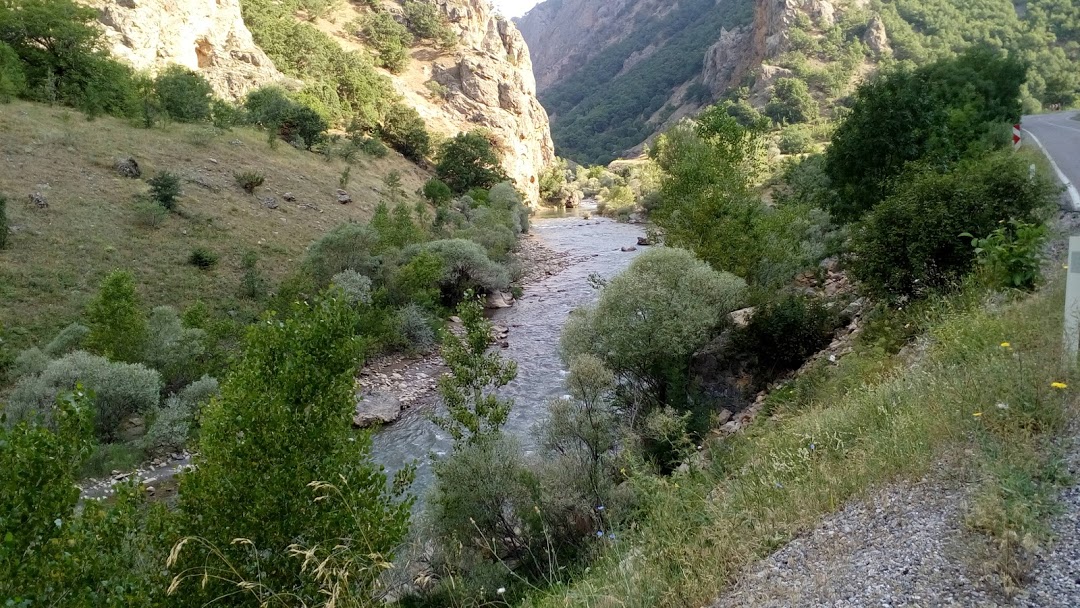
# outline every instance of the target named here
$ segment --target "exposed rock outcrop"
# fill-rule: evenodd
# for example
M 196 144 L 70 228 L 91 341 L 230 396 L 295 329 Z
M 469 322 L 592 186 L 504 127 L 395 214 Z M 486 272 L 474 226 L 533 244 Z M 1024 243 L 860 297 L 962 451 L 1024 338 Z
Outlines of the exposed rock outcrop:
M 217 94 L 225 98 L 238 100 L 255 87 L 284 79 L 266 54 L 256 46 L 242 18 L 239 0 L 83 0 L 85 4 L 97 8 L 111 54 L 136 68 L 154 73 L 171 64 L 177 64 L 200 72 L 207 78 Z
M 884 56 L 892 53 L 891 47 L 884 22 L 879 15 L 875 15 L 869 23 L 862 39 L 869 49 L 870 49 L 879 56 Z
M 748 69 L 752 54 L 750 43 L 752 39 L 752 30 L 746 26 L 732 30 L 721 29 L 719 40 L 706 51 L 702 76 L 703 84 L 709 87 L 714 95 L 719 95 L 735 84 L 735 79 L 740 77 Z

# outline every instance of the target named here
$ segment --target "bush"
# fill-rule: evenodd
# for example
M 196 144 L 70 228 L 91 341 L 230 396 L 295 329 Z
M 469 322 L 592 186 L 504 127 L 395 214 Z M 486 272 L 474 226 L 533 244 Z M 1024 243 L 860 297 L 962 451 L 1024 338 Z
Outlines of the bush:
M 818 118 L 818 104 L 811 95 L 806 82 L 797 78 L 778 78 L 773 87 L 773 96 L 768 103 L 765 109 L 765 114 L 775 122 L 783 124 L 791 124 L 811 122 Z
M 160 372 L 168 389 L 193 381 L 205 350 L 206 332 L 201 329 L 184 327 L 179 315 L 175 309 L 169 306 L 159 306 L 152 309 L 147 325 L 148 337 L 144 351 L 144 363 Z
M 217 265 L 219 258 L 217 254 L 203 247 L 197 247 L 191 251 L 188 261 L 189 264 L 203 270 L 207 270 L 212 268 Z
M 435 177 L 427 181 L 423 187 L 422 193 L 425 198 L 435 206 L 443 206 L 450 202 L 453 196 L 451 189 L 443 182 Z
M 234 173 L 234 179 L 238 186 L 243 190 L 249 194 L 253 194 L 255 190 L 263 185 L 265 181 L 265 177 L 262 173 L 254 171 L 245 171 L 238 173 Z
M 211 114 L 211 105 L 213 90 L 206 78 L 200 74 L 178 65 L 170 65 L 154 79 L 154 91 L 164 111 L 171 119 L 182 122 L 197 122 L 210 120 Z
M 416 110 L 403 104 L 397 103 L 390 108 L 380 125 L 378 131 L 383 140 L 408 159 L 417 162 L 422 162 L 432 151 L 430 135 L 422 118 Z
M 170 211 L 158 203 L 150 200 L 148 200 L 144 197 L 139 197 L 134 206 L 134 211 L 136 218 L 136 222 L 140 225 L 147 228 L 155 229 L 161 226 L 167 219 Z
M 372 300 L 372 283 L 371 279 L 352 269 L 348 269 L 337 274 L 332 277 L 331 283 L 340 290 L 344 300 L 354 306 L 364 304 L 370 304 Z
M 6 210 L 6 206 L 7 202 L 4 196 L 0 195 L 0 250 L 5 249 L 8 243 L 9 223 Z
M 856 256 L 852 268 L 855 276 L 875 295 L 893 298 L 916 296 L 953 284 L 972 269 L 977 254 L 960 234 L 988 235 L 1009 219 L 1040 225 L 1054 204 L 1058 187 L 1045 175 L 1030 177 L 1028 163 L 1008 150 L 964 161 L 945 173 L 930 167 L 911 167 L 897 185 L 894 193 L 872 210 L 857 227 L 853 236 L 853 250 Z
M 456 42 L 455 36 L 451 30 L 436 5 L 414 0 L 406 0 L 403 4 L 403 12 L 407 26 L 416 37 L 433 41 L 445 48 L 452 47 Z
M 80 347 L 90 334 L 90 329 L 78 323 L 72 323 L 59 332 L 49 344 L 45 347 L 44 351 L 47 356 L 51 358 L 57 358 L 76 350 Z
M 336 227 L 310 246 L 303 262 L 311 275 L 320 286 L 328 284 L 334 275 L 346 270 L 354 270 L 368 277 L 376 276 L 381 265 L 381 261 L 376 254 L 379 249 L 379 234 L 371 227 L 357 223 L 347 222 Z
M 428 308 L 435 308 L 440 304 L 441 298 L 440 283 L 444 273 L 444 265 L 441 257 L 431 252 L 420 250 L 408 262 L 398 268 L 391 281 L 391 288 L 397 302 L 415 303 Z
M 179 582 L 200 603 L 243 588 L 244 581 L 255 581 L 259 601 L 270 601 L 269 594 L 287 591 L 296 601 L 312 605 L 326 600 L 320 589 L 332 586 L 345 593 L 344 604 L 369 602 L 377 577 L 391 561 L 408 528 L 411 500 L 402 496 L 410 476 L 408 471 L 396 476 L 392 491 L 385 474 L 371 460 L 371 438 L 351 432 L 351 420 L 355 410 L 354 384 L 359 352 L 356 312 L 350 305 L 331 296 L 321 296 L 308 303 L 295 303 L 287 317 L 268 317 L 249 331 L 243 351 L 221 388 L 221 395 L 203 409 L 196 469 L 181 478 L 180 505 L 185 532 L 201 539 L 185 546 L 174 572 L 194 568 Z M 290 549 L 309 551 L 334 571 L 325 577 L 302 566 Z M 214 575 L 203 589 L 202 576 L 228 564 L 231 569 L 225 580 Z M 248 538 L 248 546 L 233 543 L 235 538 Z
M 323 139 L 329 126 L 325 119 L 311 107 L 290 99 L 283 89 L 275 87 L 264 87 L 248 94 L 245 103 L 249 118 L 253 123 L 269 130 L 287 142 L 299 141 L 304 149 L 310 149 Z
M 394 73 L 399 73 L 407 66 L 409 57 L 408 51 L 413 41 L 412 36 L 406 27 L 398 23 L 394 17 L 388 12 L 380 11 L 369 14 L 364 20 L 359 34 L 367 40 L 376 51 L 378 64 Z
M 153 200 L 167 210 L 171 211 L 175 209 L 176 205 L 176 200 L 181 193 L 180 180 L 179 176 L 167 171 L 162 171 L 147 181 L 150 186 L 150 194 Z
M 463 239 L 450 239 L 434 241 L 410 247 L 403 252 L 405 258 L 409 263 L 418 255 L 424 252 L 432 255 L 441 262 L 441 273 L 437 283 L 444 305 L 452 306 L 461 300 L 468 291 L 487 293 L 505 290 L 511 281 L 507 270 L 497 263 L 489 259 L 485 251 L 479 244 Z
M 11 377 L 16 379 L 39 374 L 44 371 L 48 365 L 50 360 L 48 356 L 38 348 L 32 347 L 20 352 L 14 361 L 10 370 Z
M 388 148 L 378 139 L 368 137 L 364 137 L 359 139 L 357 144 L 360 151 L 375 158 L 385 158 L 389 153 Z
M 141 304 L 135 288 L 134 278 L 129 272 L 116 270 L 106 276 L 102 283 L 97 296 L 88 305 L 86 315 L 90 331 L 85 340 L 85 345 L 88 350 L 112 360 L 134 363 L 141 360 L 146 340 L 146 320 L 140 308 Z
M 398 310 L 396 315 L 397 325 L 397 332 L 401 339 L 403 348 L 409 352 L 426 354 L 434 350 L 436 343 L 436 335 L 433 327 L 434 319 L 420 306 L 416 304 L 410 304 Z
M 781 132 L 778 144 L 781 153 L 786 154 L 800 154 L 808 152 L 812 149 L 814 142 L 813 136 L 809 129 L 802 125 L 793 125 L 786 128 Z
M 444 143 L 439 152 L 439 161 L 436 167 L 436 177 L 448 185 L 455 194 L 464 194 L 475 188 L 488 189 L 501 182 L 506 181 L 507 177 L 501 166 L 501 161 L 495 147 L 484 133 L 477 131 L 461 133 Z
M 13 98 L 22 96 L 26 93 L 27 87 L 26 75 L 18 55 L 10 46 L 0 41 L 0 103 L 7 103 Z
M 92 394 L 94 427 L 96 435 L 101 441 L 112 442 L 121 423 L 133 415 L 147 412 L 158 404 L 161 381 L 159 373 L 140 364 L 115 363 L 82 351 L 77 351 L 49 363 L 41 375 L 24 377 L 16 385 L 10 397 L 10 413 L 14 421 L 33 419 L 51 425 L 55 424 L 55 404 L 58 396 L 71 391 L 81 384 Z
M 999 288 L 1031 290 L 1035 288 L 1041 277 L 1048 231 L 1046 226 L 1010 220 L 1007 225 L 1000 226 L 984 238 L 979 238 L 967 233 L 960 236 L 972 239 L 972 246 L 977 257 L 984 278 L 991 287 Z
M 817 299 L 805 295 L 783 294 L 757 307 L 746 326 L 736 330 L 733 339 L 734 347 L 738 353 L 749 357 L 751 364 L 759 375 L 759 380 L 767 381 L 782 373 L 798 368 L 811 356 L 829 344 L 832 335 L 838 323 L 837 315 Z
M 663 248 L 649 250 L 635 259 L 627 270 L 610 281 L 603 289 L 596 305 L 575 310 L 562 331 L 561 347 L 567 361 L 584 354 L 591 354 L 601 360 L 649 406 L 668 404 L 679 408 L 686 403 L 685 385 L 692 355 L 709 341 L 725 322 L 728 314 L 740 307 L 746 287 L 744 281 L 728 273 L 717 272 L 685 250 Z

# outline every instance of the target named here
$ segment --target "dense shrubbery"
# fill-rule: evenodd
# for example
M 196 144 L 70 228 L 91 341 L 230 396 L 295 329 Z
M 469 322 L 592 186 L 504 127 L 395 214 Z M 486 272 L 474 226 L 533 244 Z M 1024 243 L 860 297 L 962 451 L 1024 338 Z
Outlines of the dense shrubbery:
M 893 297 L 918 295 L 953 284 L 972 269 L 977 254 L 961 234 L 988 235 L 1003 222 L 1010 219 L 1041 224 L 1054 203 L 1057 187 L 1043 175 L 1030 179 L 1028 163 L 1008 151 L 968 159 L 944 171 L 932 166 L 911 166 L 889 196 L 872 209 L 856 229 L 853 242 L 855 275 L 875 294 Z
M 102 283 L 98 295 L 88 306 L 86 315 L 90 331 L 85 340 L 86 349 L 116 361 L 136 362 L 141 359 L 147 338 L 146 320 L 140 308 L 141 303 L 136 290 L 133 276 L 129 272 L 115 271 L 108 275 Z
M 379 126 L 378 132 L 384 141 L 407 158 L 415 162 L 422 162 L 432 151 L 431 139 L 424 122 L 415 109 L 400 104 L 389 109 Z
M 396 20 L 392 14 L 382 11 L 376 11 L 365 16 L 359 26 L 358 34 L 364 38 L 375 50 L 379 65 L 395 73 L 401 72 L 407 65 L 409 57 L 408 51 L 413 42 L 413 37 L 407 28 Z
M 782 294 L 755 308 L 754 312 L 747 325 L 735 331 L 734 346 L 739 353 L 750 358 L 760 377 L 769 378 L 799 367 L 811 356 L 828 344 L 838 322 L 837 315 L 817 299 L 804 295 Z
M 154 79 L 154 91 L 161 104 L 162 109 L 169 118 L 182 122 L 193 122 L 208 121 L 211 117 L 211 105 L 213 90 L 205 77 L 183 67 L 174 65 L 169 67 Z
M 773 86 L 773 96 L 768 103 L 764 113 L 776 123 L 789 124 L 811 122 L 817 119 L 819 113 L 817 103 L 813 98 L 806 83 L 798 78 L 779 78 Z
M 439 150 L 439 161 L 435 168 L 437 178 L 446 184 L 457 195 L 465 194 L 475 188 L 487 189 L 507 179 L 505 172 L 502 170 L 498 152 L 487 135 L 478 131 L 462 133 L 447 141 Z

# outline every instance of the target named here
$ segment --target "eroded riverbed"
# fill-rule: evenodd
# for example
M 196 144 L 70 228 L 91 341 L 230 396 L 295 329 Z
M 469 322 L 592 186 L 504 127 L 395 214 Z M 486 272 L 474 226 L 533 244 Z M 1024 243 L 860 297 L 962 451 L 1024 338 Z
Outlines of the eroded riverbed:
M 571 310 L 595 300 L 597 293 L 587 281 L 592 273 L 608 279 L 623 270 L 640 251 L 622 251 L 634 246 L 643 232 L 640 226 L 620 223 L 607 219 L 584 219 L 580 217 L 535 218 L 530 232 L 550 249 L 568 253 L 570 265 L 560 272 L 531 284 L 514 307 L 496 311 L 492 322 L 510 328 L 508 347 L 500 350 L 504 357 L 515 360 L 518 365 L 518 378 L 500 392 L 515 401 L 505 431 L 520 438 L 527 449 L 533 445 L 533 429 L 546 416 L 548 400 L 565 394 L 564 380 L 566 371 L 557 351 L 560 333 Z M 430 454 L 446 455 L 453 442 L 447 433 L 430 422 L 431 410 L 419 409 L 407 413 L 401 420 L 379 431 L 374 438 L 375 458 L 393 472 L 413 461 L 417 465 L 417 479 L 411 490 L 420 497 L 427 491 L 432 479 Z

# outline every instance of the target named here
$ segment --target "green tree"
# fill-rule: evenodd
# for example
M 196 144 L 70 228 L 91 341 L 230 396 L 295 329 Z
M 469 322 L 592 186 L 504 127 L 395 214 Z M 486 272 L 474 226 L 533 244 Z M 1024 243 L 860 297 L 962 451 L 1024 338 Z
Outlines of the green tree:
M 0 194 L 0 251 L 7 247 L 8 237 L 9 223 L 6 210 L 6 206 L 7 202 L 4 196 Z
M 443 182 L 435 177 L 426 182 L 423 188 L 423 196 L 432 204 L 436 206 L 442 206 L 450 202 L 453 197 L 453 193 L 449 187 Z
M 439 161 L 436 167 L 436 177 L 448 185 L 455 194 L 464 194 L 475 188 L 488 189 L 499 183 L 508 179 L 501 165 L 501 160 L 497 151 L 488 136 L 478 130 L 467 133 L 461 133 L 444 143 L 439 152 Z
M 496 352 L 489 352 L 491 337 L 491 325 L 483 316 L 483 305 L 468 291 L 457 310 L 465 330 L 465 337 L 459 337 L 450 332 L 444 333 L 442 355 L 451 373 L 439 377 L 438 391 L 447 409 L 447 415 L 435 418 L 435 423 L 447 430 L 456 442 L 472 443 L 498 434 L 512 407 L 512 401 L 498 397 L 493 392 L 511 381 L 517 376 L 517 364 L 512 361 L 504 361 Z
M 574 310 L 563 331 L 560 346 L 566 359 L 571 360 L 580 355 L 591 354 L 605 363 L 623 384 L 633 391 L 639 404 L 648 410 L 665 404 L 681 408 L 686 406 L 691 356 L 722 328 L 728 315 L 742 304 L 746 285 L 744 281 L 729 273 L 718 272 L 686 250 L 669 248 L 649 250 L 634 260 L 627 270 L 610 281 L 602 290 L 597 304 Z
M 86 315 L 90 332 L 85 341 L 86 348 L 111 360 L 132 363 L 141 362 L 147 337 L 146 317 L 142 310 L 133 275 L 127 271 L 115 270 L 107 275 L 102 282 L 97 295 L 88 305 Z
M 181 480 L 180 507 L 195 555 L 180 559 L 182 581 L 192 580 L 190 592 L 203 600 L 238 591 L 256 601 L 267 601 L 273 593 L 284 594 L 308 605 L 328 600 L 324 592 L 338 591 L 337 602 L 368 601 L 377 577 L 391 560 L 408 527 L 411 498 L 404 497 L 410 471 L 397 475 L 392 491 L 381 468 L 372 463 L 370 437 L 352 433 L 351 422 L 355 409 L 354 380 L 361 344 L 354 307 L 331 291 L 309 303 L 296 303 L 286 318 L 271 314 L 249 330 L 243 353 L 221 386 L 220 396 L 204 408 L 196 469 Z M 203 573 L 220 572 L 215 565 L 200 567 L 212 553 L 211 546 L 235 569 L 229 581 L 214 580 L 205 590 L 197 591 Z M 325 564 L 325 569 L 306 568 L 308 558 Z M 242 588 L 243 581 L 258 583 L 253 589 Z
M 196 122 L 209 120 L 211 116 L 211 105 L 213 90 L 206 78 L 199 74 L 181 66 L 171 65 L 154 79 L 154 89 L 164 111 L 171 119 L 183 122 Z
M 22 62 L 15 50 L 5 43 L 0 42 L 0 103 L 5 103 L 16 97 L 24 95 L 27 89 L 27 81 Z
M 431 139 L 423 120 L 415 109 L 400 103 L 396 103 L 390 107 L 380 124 L 378 131 L 381 138 L 388 144 L 407 158 L 415 162 L 421 162 L 432 152 Z
M 819 112 L 817 103 L 810 93 L 809 88 L 805 81 L 797 78 L 779 78 L 773 86 L 773 94 L 764 111 L 774 122 L 792 124 L 816 121 Z
M 360 33 L 376 50 L 379 65 L 395 73 L 399 73 L 407 66 L 409 57 L 408 51 L 413 41 L 412 36 L 407 28 L 396 20 L 391 13 L 379 10 L 368 15 L 364 20 Z
M 940 164 L 954 163 L 964 156 L 1003 145 L 1004 125 L 1019 121 L 1021 110 L 1021 86 L 1025 81 L 1026 66 L 1020 61 L 984 47 L 976 47 L 956 58 L 943 60 L 913 70 L 903 66 L 884 72 L 858 89 L 850 116 L 837 128 L 826 154 L 825 170 L 838 194 L 830 209 L 834 216 L 843 221 L 854 221 L 886 197 L 908 163 L 919 160 Z

